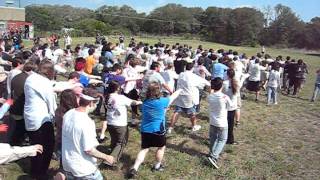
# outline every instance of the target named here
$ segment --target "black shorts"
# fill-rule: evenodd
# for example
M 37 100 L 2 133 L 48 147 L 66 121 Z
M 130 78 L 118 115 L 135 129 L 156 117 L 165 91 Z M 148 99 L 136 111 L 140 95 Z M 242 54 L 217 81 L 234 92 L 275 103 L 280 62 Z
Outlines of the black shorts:
M 256 92 L 260 91 L 260 81 L 248 81 L 247 85 L 247 89 L 250 91 L 252 91 Z
M 147 133 L 143 133 L 142 131 L 141 136 L 141 148 L 144 149 L 152 147 L 162 147 L 166 145 L 166 138 L 165 134 L 159 134 Z

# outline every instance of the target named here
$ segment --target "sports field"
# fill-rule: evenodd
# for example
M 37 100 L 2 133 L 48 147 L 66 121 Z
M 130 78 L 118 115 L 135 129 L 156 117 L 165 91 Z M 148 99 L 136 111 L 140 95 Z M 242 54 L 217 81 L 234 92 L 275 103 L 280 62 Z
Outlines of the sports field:
M 226 145 L 220 161 L 219 160 L 220 169 L 215 169 L 208 163 L 205 155 L 208 153 L 208 107 L 206 101 L 202 101 L 200 114 L 198 115 L 199 123 L 203 128 L 197 133 L 192 133 L 190 129 L 190 121 L 186 118 L 180 118 L 173 134 L 169 135 L 165 157 L 165 171 L 153 173 L 150 169 L 155 161 L 153 150 L 149 153 L 139 171 L 138 179 L 320 179 L 320 98 L 314 104 L 309 101 L 313 91 L 315 79 L 315 71 L 320 68 L 320 52 L 309 53 L 300 50 L 282 49 L 274 49 L 266 47 L 266 52 L 273 57 L 280 55 L 284 56 L 290 56 L 295 59 L 303 59 L 309 67 L 309 73 L 306 84 L 298 97 L 290 97 L 280 94 L 279 105 L 271 106 L 266 106 L 266 96 L 261 96 L 260 102 L 255 102 L 253 94 L 243 101 L 241 123 L 235 130 L 235 139 L 241 143 L 236 146 Z M 124 179 L 128 170 L 132 165 L 140 148 L 140 135 L 138 129 L 131 128 L 127 147 L 121 160 L 120 170 L 111 170 L 101 166 L 102 171 L 106 179 Z M 245 53 L 250 56 L 260 52 L 260 48 L 232 46 L 194 40 L 185 40 L 177 38 L 161 38 L 162 43 L 173 44 L 177 42 L 191 45 L 194 49 L 201 43 L 205 49 L 211 48 L 216 49 L 220 48 L 236 50 L 240 53 Z M 7 180 L 16 179 L 29 179 L 24 171 L 28 171 L 28 164 L 26 160 L 0 167 L 0 178 Z M 74 38 L 73 45 L 86 42 L 93 43 L 95 38 Z M 136 38 L 136 40 L 153 44 L 158 42 L 159 38 Z M 52 175 L 56 172 L 58 165 L 57 161 L 52 160 L 51 171 Z M 108 152 L 109 140 L 100 147 L 103 151 Z M 98 128 L 100 128 L 100 117 L 94 117 Z M 171 117 L 172 110 L 168 114 L 168 121 Z M 116 42 L 117 38 L 108 40 Z M 30 47 L 30 42 L 25 44 Z

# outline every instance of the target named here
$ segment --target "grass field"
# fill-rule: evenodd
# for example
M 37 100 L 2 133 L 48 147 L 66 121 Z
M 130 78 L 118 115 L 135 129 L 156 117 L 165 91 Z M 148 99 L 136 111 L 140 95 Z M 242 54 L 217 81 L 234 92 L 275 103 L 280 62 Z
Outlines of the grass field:
M 166 168 L 164 172 L 151 173 L 150 169 L 155 161 L 154 151 L 149 152 L 144 164 L 140 167 L 138 179 L 320 179 L 320 101 L 309 103 L 314 86 L 316 68 L 320 68 L 320 54 L 309 55 L 305 52 L 286 49 L 278 49 L 266 48 L 266 52 L 274 57 L 278 55 L 289 56 L 296 59 L 302 58 L 309 67 L 309 73 L 305 87 L 297 97 L 280 96 L 279 105 L 273 106 L 266 106 L 266 97 L 262 96 L 260 102 L 255 102 L 252 94 L 248 99 L 243 101 L 241 123 L 235 130 L 235 138 L 242 143 L 237 146 L 226 145 L 219 164 L 221 168 L 216 170 L 206 161 L 205 156 L 208 152 L 208 110 L 206 101 L 202 101 L 202 107 L 198 119 L 203 128 L 197 133 L 191 133 L 189 120 L 181 117 L 178 122 L 174 133 L 168 137 L 168 143 L 164 163 Z M 138 129 L 130 129 L 129 141 L 121 160 L 121 169 L 115 170 L 101 169 L 106 179 L 124 179 L 126 173 L 133 163 L 140 148 L 140 135 Z M 200 43 L 205 48 L 211 48 L 216 49 L 220 48 L 236 50 L 251 56 L 259 52 L 260 48 L 229 46 L 207 42 L 201 42 L 196 40 L 168 39 L 163 38 L 161 42 L 172 44 L 178 42 L 192 45 L 195 49 Z M 0 167 L 0 177 L 7 180 L 16 179 L 28 179 L 23 169 L 16 163 Z M 88 42 L 93 42 L 93 38 L 74 39 L 73 44 Z M 151 39 L 137 38 L 137 41 L 144 41 L 153 44 L 159 41 L 155 38 Z M 52 159 L 51 170 L 52 174 L 56 171 L 58 163 Z M 109 140 L 101 148 L 108 151 Z M 100 127 L 100 118 L 94 117 L 98 127 Z M 168 120 L 171 116 L 172 111 L 168 111 Z

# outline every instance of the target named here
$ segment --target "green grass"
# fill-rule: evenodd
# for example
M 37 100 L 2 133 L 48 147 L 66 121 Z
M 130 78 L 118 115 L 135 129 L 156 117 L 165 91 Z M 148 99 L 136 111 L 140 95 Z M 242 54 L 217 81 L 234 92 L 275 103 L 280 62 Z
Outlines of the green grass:
M 281 95 L 278 106 L 266 106 L 266 99 L 263 95 L 260 102 L 256 103 L 252 94 L 243 103 L 242 109 L 241 125 L 235 129 L 235 138 L 242 143 L 238 146 L 226 146 L 219 162 L 221 168 L 218 170 L 212 168 L 206 160 L 204 155 L 208 153 L 208 130 L 207 103 L 203 100 L 199 121 L 203 128 L 198 133 L 193 133 L 187 128 L 191 125 L 188 119 L 181 117 L 178 122 L 175 132 L 168 137 L 168 147 L 166 150 L 164 163 L 166 167 L 165 172 L 159 173 L 153 173 L 149 170 L 155 161 L 154 154 L 154 150 L 149 153 L 139 171 L 138 179 L 320 179 L 320 143 L 319 139 L 320 135 L 320 105 L 319 100 L 315 103 L 310 103 L 309 100 L 312 94 L 314 85 L 316 68 L 320 68 L 320 56 L 307 55 L 305 52 L 288 49 L 278 49 L 266 48 L 267 53 L 272 55 L 273 57 L 278 55 L 289 56 L 296 59 L 302 58 L 308 65 L 310 74 L 308 75 L 306 85 L 297 98 Z M 121 169 L 117 171 L 102 169 L 104 176 L 108 179 L 124 179 L 126 173 L 133 163 L 140 148 L 140 137 L 139 132 L 135 129 L 130 129 L 130 133 L 129 142 L 125 150 L 121 163 Z M 233 46 L 229 46 L 207 42 L 200 42 L 196 40 L 185 40 L 177 38 L 163 38 L 161 42 L 172 44 L 176 42 L 183 44 L 189 44 L 196 48 L 200 43 L 205 48 L 211 48 L 216 49 L 220 48 L 236 50 L 241 53 L 246 53 L 250 56 L 255 54 L 260 51 L 260 48 Z M 5 180 L 16 179 L 25 174 L 17 163 L 12 164 L 0 167 L 0 172 Z M 74 38 L 74 44 L 86 42 L 93 42 L 94 38 Z M 157 38 L 149 39 L 141 38 L 137 38 L 137 41 L 143 41 L 152 44 L 158 42 Z M 57 162 L 52 160 L 51 169 L 53 173 L 57 167 Z M 100 120 L 95 117 L 97 123 L 97 127 L 100 127 Z M 103 145 L 105 150 L 109 144 L 109 140 Z M 168 117 L 171 117 L 172 111 L 169 111 Z M 28 179 L 25 175 L 22 179 Z M 115 42 L 117 39 L 110 39 Z

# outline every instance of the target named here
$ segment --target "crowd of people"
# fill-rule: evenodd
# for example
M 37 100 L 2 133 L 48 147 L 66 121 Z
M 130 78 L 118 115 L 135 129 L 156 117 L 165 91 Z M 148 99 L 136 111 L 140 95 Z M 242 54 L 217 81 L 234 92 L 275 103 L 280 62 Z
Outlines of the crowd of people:
M 99 36 L 94 44 L 76 45 L 72 50 L 71 41 L 63 48 L 59 48 L 59 43 L 38 43 L 30 50 L 22 48 L 15 48 L 7 41 L 0 40 L 0 93 L 1 101 L 0 118 L 7 114 L 12 125 L 8 141 L 0 144 L 0 164 L 5 163 L 32 155 L 30 175 L 36 179 L 48 179 L 47 173 L 53 154 L 60 163 L 60 171 L 54 178 L 59 179 L 104 179 L 97 165 L 97 158 L 110 167 L 117 167 L 128 140 L 130 126 L 140 126 L 141 140 L 141 148 L 132 167 L 128 173 L 128 177 L 135 177 L 150 148 L 156 147 L 156 161 L 151 171 L 164 171 L 163 160 L 165 152 L 167 134 L 173 134 L 179 115 L 186 115 L 191 121 L 191 132 L 197 132 L 202 128 L 197 122 L 197 115 L 200 111 L 201 103 L 207 97 L 209 115 L 209 153 L 207 159 L 215 168 L 219 168 L 218 160 L 225 144 L 237 145 L 233 131 L 234 127 L 240 123 L 240 112 L 242 100 L 249 96 L 248 92 L 254 92 L 256 101 L 261 101 L 260 94 L 262 88 L 267 91 L 267 105 L 275 105 L 279 103 L 278 92 L 282 91 L 287 94 L 297 95 L 305 83 L 308 69 L 302 59 L 296 60 L 288 56 L 284 59 L 280 56 L 274 58 L 263 52 L 249 58 L 246 54 L 240 54 L 236 51 L 220 49 L 205 49 L 200 45 L 195 49 L 188 45 L 176 43 L 172 45 L 160 43 L 152 45 L 141 42 L 137 43 L 133 37 L 126 49 L 124 43 L 124 36 L 120 36 L 118 44 L 110 42 Z M 108 154 L 98 151 L 97 146 L 104 143 L 106 139 L 106 131 L 110 134 L 111 141 L 110 148 L 112 153 Z M 91 115 L 104 116 L 100 133 L 96 134 L 96 125 Z M 318 69 L 314 93 L 311 101 L 315 101 L 320 89 L 320 69 Z M 166 124 L 166 115 L 172 106 L 174 110 L 168 128 Z M 0 132 L 5 134 L 8 129 L 7 124 L 0 124 Z M 132 117 L 127 117 L 129 107 Z

